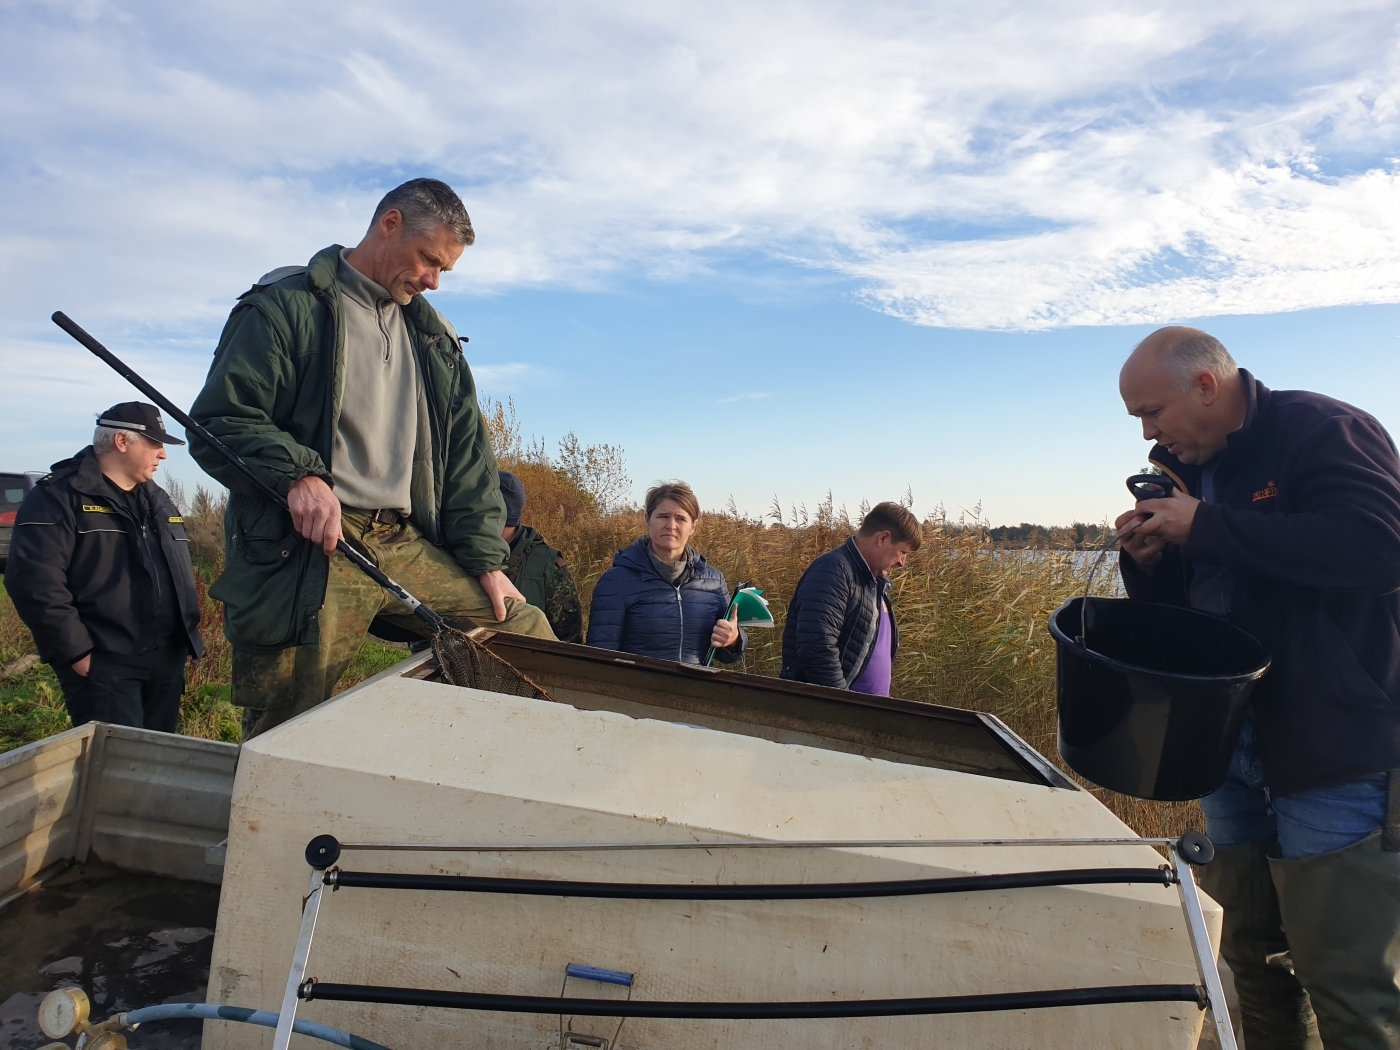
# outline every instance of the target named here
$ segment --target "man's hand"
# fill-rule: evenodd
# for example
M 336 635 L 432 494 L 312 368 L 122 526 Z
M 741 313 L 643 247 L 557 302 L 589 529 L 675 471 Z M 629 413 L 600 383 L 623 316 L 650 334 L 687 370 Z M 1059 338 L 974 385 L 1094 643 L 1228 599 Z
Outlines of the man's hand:
M 1148 518 L 1134 509 L 1121 515 L 1114 521 L 1120 549 L 1128 553 L 1138 566 L 1150 575 L 1160 561 L 1164 544 L 1159 538 L 1146 536 L 1140 532 L 1140 527 Z
M 1120 536 L 1120 545 L 1141 568 L 1148 570 L 1155 568 L 1167 544 L 1184 545 L 1187 541 L 1200 501 L 1177 489 L 1171 498 L 1139 501 L 1134 510 L 1119 516 L 1114 524 Z
M 477 578 L 483 590 L 491 601 L 494 616 L 497 622 L 502 622 L 507 618 L 505 598 L 513 598 L 523 602 L 527 601 L 523 595 L 515 586 L 503 571 L 495 570 L 481 574 Z
M 320 477 L 308 475 L 295 482 L 288 493 L 288 504 L 294 526 L 299 534 L 320 546 L 328 556 L 334 553 L 338 542 L 342 538 L 341 525 L 341 505 L 328 484 Z
M 89 653 L 70 665 L 72 670 L 80 676 L 85 677 L 89 674 L 91 658 L 91 654 Z
M 733 609 L 730 618 L 717 621 L 712 632 L 710 643 L 715 649 L 728 649 L 737 643 L 741 636 L 739 627 L 737 623 L 738 609 L 737 604 Z

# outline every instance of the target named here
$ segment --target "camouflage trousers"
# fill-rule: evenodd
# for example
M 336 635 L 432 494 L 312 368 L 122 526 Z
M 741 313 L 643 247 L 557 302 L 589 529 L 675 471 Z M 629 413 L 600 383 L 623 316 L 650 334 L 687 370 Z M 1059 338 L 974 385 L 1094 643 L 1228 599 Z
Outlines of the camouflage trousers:
M 378 615 L 394 625 L 427 634 L 422 621 L 340 554 L 331 555 L 325 599 L 319 614 L 319 643 L 266 654 L 234 650 L 231 702 L 244 708 L 243 739 L 249 739 L 329 699 L 337 683 L 365 639 L 370 624 Z M 555 638 L 542 611 L 524 602 L 507 598 L 506 621 L 496 622 L 490 601 L 476 578 L 465 571 L 447 553 L 420 537 L 409 524 L 372 525 L 366 513 L 345 509 L 341 526 L 346 539 L 405 589 L 443 616 L 450 625 L 466 630 L 479 626 L 550 639 Z

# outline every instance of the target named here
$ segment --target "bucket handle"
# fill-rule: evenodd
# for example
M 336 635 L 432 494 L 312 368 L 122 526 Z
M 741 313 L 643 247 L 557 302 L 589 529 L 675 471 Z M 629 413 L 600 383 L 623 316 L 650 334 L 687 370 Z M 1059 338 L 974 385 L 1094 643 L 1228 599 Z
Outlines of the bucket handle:
M 1126 485 L 1136 501 L 1140 502 L 1161 498 L 1170 498 L 1177 486 L 1172 478 L 1164 474 L 1148 472 L 1131 476 L 1126 481 Z M 1081 627 L 1077 643 L 1083 649 L 1087 651 L 1087 612 L 1088 602 L 1094 579 L 1109 549 L 1110 542 L 1117 544 L 1146 522 L 1152 515 L 1148 515 L 1130 528 L 1122 532 L 1104 538 L 1097 557 L 1092 565 L 1081 602 Z
M 1081 602 L 1081 628 L 1076 643 L 1083 649 L 1088 650 L 1087 641 L 1087 612 L 1088 602 L 1094 580 L 1105 557 L 1110 549 L 1110 544 L 1118 544 L 1148 520 L 1150 518 L 1144 518 L 1123 532 L 1106 535 L 1090 571 Z

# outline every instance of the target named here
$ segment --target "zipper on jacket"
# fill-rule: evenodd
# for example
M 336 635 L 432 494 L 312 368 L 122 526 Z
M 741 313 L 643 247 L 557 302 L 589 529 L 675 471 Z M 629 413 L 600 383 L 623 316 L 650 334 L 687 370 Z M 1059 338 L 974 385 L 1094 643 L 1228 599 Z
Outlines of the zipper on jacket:
M 424 341 L 424 334 L 418 329 L 420 340 L 415 342 L 415 354 L 424 388 L 424 402 L 428 413 L 429 433 L 431 445 L 430 456 L 433 472 L 434 531 L 438 534 L 431 541 L 441 549 L 446 549 L 442 539 L 443 530 L 442 525 L 443 514 L 440 492 L 445 488 L 446 458 L 446 438 L 435 411 L 435 403 L 437 399 L 437 389 L 431 375 L 430 362 L 433 346 Z
M 848 681 L 847 688 L 863 675 L 872 658 L 875 646 L 878 642 L 880 621 L 884 610 L 884 601 L 878 581 L 875 605 L 874 631 L 868 644 L 862 655 L 858 668 Z
M 846 681 L 845 688 L 849 689 L 854 682 L 863 674 L 873 654 L 874 647 L 878 639 L 878 633 L 881 605 L 877 585 L 877 594 L 875 604 L 874 630 L 864 649 L 854 671 Z
M 340 336 L 339 321 L 334 294 L 328 290 L 323 293 L 313 292 L 314 297 L 326 305 L 329 315 L 330 355 L 332 378 L 330 393 L 330 423 L 326 446 L 328 453 L 325 464 L 327 471 L 333 473 L 333 452 L 339 416 L 338 400 L 343 401 L 344 361 L 339 345 Z M 338 369 L 342 373 L 338 378 Z M 339 377 L 340 384 L 336 385 Z
M 676 586 L 677 605 L 680 624 L 680 628 L 678 644 L 678 662 L 683 662 L 684 648 L 684 622 L 683 603 L 681 595 L 681 586 Z
M 148 521 L 141 524 L 142 544 L 146 558 L 149 563 L 148 572 L 152 577 L 152 585 L 154 600 L 154 612 L 159 613 L 164 597 L 164 591 L 162 575 L 154 563 L 154 553 L 151 549 L 153 526 L 151 522 L 154 516 L 148 503 L 147 508 L 147 515 Z M 164 556 L 163 547 L 160 554 Z M 173 569 L 171 575 L 173 584 Z M 178 602 L 175 607 L 178 611 Z

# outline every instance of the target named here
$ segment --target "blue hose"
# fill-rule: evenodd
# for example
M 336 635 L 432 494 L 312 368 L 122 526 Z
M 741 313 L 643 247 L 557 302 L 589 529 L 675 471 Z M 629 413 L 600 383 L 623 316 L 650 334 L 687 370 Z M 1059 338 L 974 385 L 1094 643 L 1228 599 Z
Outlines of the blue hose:
M 127 1012 L 124 1018 L 125 1025 L 130 1026 L 156 1021 L 178 1019 L 202 1019 L 225 1020 L 273 1028 L 277 1027 L 279 1015 L 271 1012 L 210 1004 L 183 1003 L 152 1006 Z M 354 1050 L 389 1050 L 382 1045 L 324 1024 L 298 1019 L 293 1026 L 294 1032 Z

